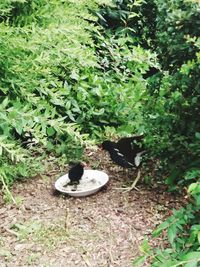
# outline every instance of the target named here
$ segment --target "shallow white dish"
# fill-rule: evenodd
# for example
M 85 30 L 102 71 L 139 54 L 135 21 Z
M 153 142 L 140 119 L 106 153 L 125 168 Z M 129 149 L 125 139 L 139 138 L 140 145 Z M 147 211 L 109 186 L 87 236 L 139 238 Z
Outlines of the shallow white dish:
M 109 180 L 108 176 L 105 172 L 96 170 L 84 170 L 84 172 L 83 176 L 80 181 L 79 185 L 77 187 L 76 192 L 71 190 L 75 187 L 73 186 L 69 186 L 65 187 L 66 184 L 70 181 L 68 177 L 68 173 L 59 178 L 55 183 L 55 188 L 59 191 L 63 193 L 67 194 L 71 196 L 78 197 L 87 196 L 95 193 L 101 189 Z

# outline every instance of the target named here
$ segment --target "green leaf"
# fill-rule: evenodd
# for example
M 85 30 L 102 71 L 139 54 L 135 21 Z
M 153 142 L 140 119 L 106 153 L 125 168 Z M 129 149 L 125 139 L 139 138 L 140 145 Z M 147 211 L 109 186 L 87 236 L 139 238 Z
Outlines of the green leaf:
M 22 127 L 21 123 L 18 122 L 15 127 L 16 130 L 19 135 L 21 135 L 23 131 L 23 125 Z
M 146 254 L 145 256 L 141 256 L 137 258 L 137 259 L 132 262 L 133 267 L 143 266 L 143 265 L 147 258 Z
M 199 194 L 200 192 L 200 183 L 198 182 L 196 183 L 194 183 L 190 184 L 189 189 L 188 187 L 188 192 L 193 195 L 194 194 Z
M 193 169 L 195 170 L 191 170 L 187 172 L 184 178 L 187 180 L 194 179 L 198 177 L 200 177 L 200 170 L 198 169 Z
M 195 135 L 196 138 L 199 139 L 200 139 L 200 132 L 196 132 Z
M 69 110 L 66 112 L 70 119 L 75 122 L 75 119 L 71 111 Z
M 169 227 L 167 232 L 169 241 L 171 245 L 174 245 L 173 242 L 174 244 L 174 240 L 175 238 L 177 233 L 177 229 L 176 224 L 174 224 Z
M 70 77 L 71 78 L 77 81 L 78 81 L 79 77 L 78 72 L 77 74 L 77 70 L 72 70 Z
M 169 222 L 167 221 L 165 221 L 159 225 L 155 231 L 153 231 L 153 237 L 155 237 L 159 235 L 162 231 L 168 227 L 169 227 Z
M 98 12 L 96 12 L 96 14 L 99 18 L 105 22 L 106 22 L 106 21 L 102 15 Z
M 48 127 L 47 130 L 47 135 L 49 136 L 53 136 L 55 133 L 56 132 L 54 128 L 52 127 Z
M 71 107 L 72 102 L 71 101 L 67 101 L 65 105 L 65 107 L 68 111 Z
M 175 267 L 179 266 L 179 263 L 181 262 L 174 260 L 168 260 L 166 261 L 165 259 L 164 263 L 159 263 L 159 267 Z
M 9 98 L 7 97 L 6 97 L 1 104 L 3 107 L 3 108 L 7 108 L 5 107 L 7 106 L 9 102 Z
M 133 12 L 132 12 L 128 15 L 128 19 L 135 18 L 135 17 L 139 17 L 139 15 L 137 13 Z
M 191 261 L 189 260 L 199 262 L 200 260 L 200 251 L 196 251 L 194 252 L 190 252 L 182 256 L 181 259 L 183 261 Z
M 149 244 L 147 239 L 145 238 L 143 241 L 141 247 L 140 245 L 140 250 L 144 253 L 148 254 L 151 250 L 151 246 Z
M 184 267 L 198 267 L 198 263 L 196 262 L 191 262 L 184 264 Z
M 192 266 L 196 267 L 198 262 L 199 264 L 200 262 L 200 251 L 193 251 L 195 252 L 190 252 L 182 256 L 181 259 L 183 261 L 188 261 L 187 266 L 188 267 L 194 267 Z
M 191 228 L 192 231 L 198 230 L 196 231 L 200 231 L 200 224 L 195 225 L 197 224 L 193 225 Z

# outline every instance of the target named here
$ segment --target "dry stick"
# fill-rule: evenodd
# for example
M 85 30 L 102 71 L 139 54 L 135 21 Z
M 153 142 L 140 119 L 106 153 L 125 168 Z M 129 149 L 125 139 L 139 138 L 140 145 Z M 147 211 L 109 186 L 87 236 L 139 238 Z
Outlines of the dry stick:
M 91 265 L 89 261 L 86 257 L 85 255 L 81 254 L 81 256 L 85 263 L 88 267 L 91 267 Z
M 4 177 L 1 175 L 0 175 L 3 186 L 7 192 L 10 196 L 12 200 L 15 205 L 17 204 L 12 194 L 8 188 L 4 180 Z

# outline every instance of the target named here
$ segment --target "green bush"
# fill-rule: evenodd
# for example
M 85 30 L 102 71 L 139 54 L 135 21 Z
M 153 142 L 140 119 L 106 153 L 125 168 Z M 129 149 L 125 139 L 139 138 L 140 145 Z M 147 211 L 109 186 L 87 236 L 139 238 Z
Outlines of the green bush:
M 163 171 L 163 176 L 170 190 L 178 190 L 182 191 L 183 186 L 189 186 L 189 192 L 192 196 L 188 205 L 178 211 L 174 210 L 173 215 L 160 225 L 154 233 L 155 236 L 164 231 L 168 244 L 167 248 L 162 246 L 153 250 L 147 244 L 143 244 L 146 249 L 142 249 L 145 254 L 135 262 L 136 266 L 148 257 L 150 258 L 153 266 L 198 266 L 200 259 L 199 247 L 200 243 L 199 236 L 199 213 L 198 215 L 200 200 L 199 184 L 200 178 L 199 173 L 200 159 L 199 161 L 200 149 L 200 131 L 199 118 L 200 112 L 199 99 L 200 91 L 199 76 L 200 72 L 199 35 L 198 31 L 199 25 L 200 5 L 194 1 L 165 1 L 154 1 L 157 7 L 158 12 L 156 18 L 156 33 L 151 41 L 153 50 L 157 52 L 160 65 L 163 72 L 148 79 L 147 93 L 148 97 L 144 109 L 144 120 L 146 136 L 146 144 L 153 155 L 159 158 Z
M 76 144 L 76 148 L 72 153 L 76 153 L 86 136 L 80 134 L 79 126 L 67 120 L 57 109 L 60 103 L 64 103 L 64 98 L 67 94 L 67 88 L 63 86 L 63 83 L 55 73 L 65 61 L 69 64 L 67 68 L 71 71 L 73 66 L 77 65 L 84 68 L 96 66 L 96 61 L 94 53 L 94 49 L 88 47 L 92 40 L 86 28 L 90 25 L 78 16 L 91 17 L 83 3 L 82 7 L 77 5 L 77 15 L 72 14 L 74 4 L 69 1 L 68 3 L 59 3 L 55 1 L 23 1 L 3 1 L 0 5 L 0 72 L 1 76 L 0 81 L 0 133 L 1 137 L 0 152 L 0 181 L 3 185 L 3 188 L 8 192 L 7 186 L 12 184 L 15 179 L 22 177 L 29 177 L 34 175 L 41 170 L 41 165 L 37 159 L 43 152 L 40 147 L 46 148 L 50 152 L 53 146 L 55 152 L 59 154 L 69 152 Z M 54 134 L 54 140 L 51 138 Z
M 148 258 L 151 262 L 151 267 L 176 267 L 180 266 L 189 267 L 195 267 L 199 266 L 200 260 L 200 223 L 200 216 L 199 212 L 200 206 L 200 183 L 196 182 L 191 184 L 188 189 L 188 193 L 191 199 L 191 203 L 185 207 L 178 210 L 173 210 L 173 215 L 168 218 L 162 223 L 158 227 L 153 233 L 153 236 L 156 237 L 162 233 L 163 240 L 165 240 L 165 246 L 162 245 L 159 247 L 152 249 L 147 240 L 144 241 L 141 247 L 142 256 L 138 257 L 133 263 L 133 266 L 143 266 L 144 263 Z M 199 176 L 199 172 L 193 173 L 192 176 Z M 189 172 L 188 175 L 192 175 Z
M 165 266 L 198 266 L 200 260 L 199 243 L 199 203 L 200 158 L 200 126 L 199 122 L 200 112 L 199 100 L 200 92 L 199 76 L 200 72 L 199 36 L 200 20 L 200 9 L 199 2 L 194 0 L 172 0 L 164 2 L 160 0 L 144 1 L 124 1 L 115 1 L 113 6 L 102 9 L 99 15 L 99 21 L 111 33 L 117 36 L 124 32 L 131 38 L 135 44 L 139 44 L 144 48 L 149 48 L 157 54 L 160 67 L 156 66 L 158 70 L 152 69 L 147 74 L 147 89 L 142 102 L 142 121 L 144 129 L 146 146 L 151 155 L 159 159 L 160 164 L 159 175 L 169 186 L 170 190 L 182 190 L 184 186 L 189 186 L 190 204 L 178 211 L 174 210 L 173 215 L 160 225 L 154 233 L 155 237 L 163 231 L 169 246 L 152 249 L 146 240 L 141 248 L 143 255 L 134 262 L 134 266 L 142 266 L 147 258 L 151 260 L 151 265 L 156 267 Z
M 65 106 L 65 99 L 68 94 L 68 87 L 71 86 L 64 83 L 57 74 L 66 61 L 65 67 L 71 73 L 76 66 L 80 68 L 93 67 L 97 65 L 94 53 L 94 49 L 88 46 L 93 43 L 90 34 L 85 30 L 90 25 L 79 16 L 91 18 L 86 7 L 77 5 L 77 15 L 73 14 L 74 4 L 70 2 L 60 3 L 53 1 L 6 1 L 0 4 L 0 19 L 1 23 L 0 32 L 0 71 L 1 75 L 0 84 L 0 131 L 1 139 L 0 154 L 1 158 L 0 163 L 0 175 L 5 190 L 6 184 L 9 185 L 16 179 L 20 177 L 27 177 L 35 175 L 40 170 L 36 156 L 44 152 L 39 147 L 61 154 L 74 151 L 71 155 L 76 153 L 86 136 L 80 134 L 79 126 L 73 123 L 67 117 L 65 111 L 59 112 L 60 105 Z
M 168 70 L 172 72 L 176 71 L 181 65 L 189 60 L 193 60 L 196 56 L 198 48 L 194 46 L 194 43 L 187 40 L 188 35 L 191 37 L 199 36 L 200 20 L 200 7 L 198 1 L 188 0 L 181 1 L 179 0 L 171 1 L 171 0 L 164 3 L 160 0 L 155 0 L 156 5 L 158 14 L 156 18 L 156 36 L 155 40 L 156 44 L 156 49 L 163 67 L 163 69 Z
M 138 45 L 151 47 L 152 51 L 158 55 L 159 63 L 149 64 L 149 66 L 143 64 L 140 73 L 147 77 L 156 73 L 147 79 L 147 89 L 141 102 L 143 115 L 142 121 L 146 137 L 146 144 L 153 155 L 159 157 L 164 170 L 171 174 L 168 182 L 172 186 L 178 182 L 184 184 L 180 181 L 188 170 L 198 168 L 200 162 L 198 158 L 199 150 L 199 137 L 200 127 L 198 121 L 200 111 L 198 103 L 199 95 L 199 81 L 198 79 L 200 71 L 199 64 L 199 43 L 198 36 L 200 9 L 199 5 L 197 1 L 182 1 L 178 0 L 165 2 L 157 0 L 145 1 L 125 1 L 114 1 L 113 6 L 103 7 L 98 14 L 100 23 L 106 28 L 108 33 L 113 35 L 120 39 L 121 35 L 125 35 L 128 41 Z M 132 48 L 129 44 L 127 49 L 132 50 Z M 135 72 L 134 67 L 130 71 Z M 195 27 L 190 27 L 191 23 Z M 157 71 L 153 70 L 157 67 Z M 150 65 L 150 71 L 148 71 Z
M 151 150 L 163 161 L 163 165 L 170 175 L 167 181 L 172 187 L 174 182 L 184 184 L 182 181 L 186 172 L 199 167 L 200 162 L 198 158 L 200 150 L 199 138 L 200 126 L 198 122 L 198 118 L 200 114 L 200 109 L 198 102 L 200 92 L 199 82 L 198 78 L 200 73 L 199 65 L 200 61 L 199 46 L 199 41 L 196 28 L 199 23 L 200 8 L 198 4 L 193 1 L 170 1 L 164 4 L 159 1 L 155 1 L 158 8 L 156 35 L 156 40 L 157 45 L 155 49 L 157 51 L 160 65 L 166 70 L 159 76 L 155 76 L 149 80 L 147 102 L 144 110 L 145 114 L 146 122 L 147 141 Z M 197 26 L 189 28 L 190 23 Z M 164 17 L 168 23 L 164 23 Z
M 39 161 L 45 152 L 76 158 L 80 157 L 84 142 L 92 138 L 100 138 L 108 133 L 121 133 L 144 132 L 146 145 L 151 155 L 159 159 L 161 168 L 159 170 L 171 190 L 179 190 L 188 185 L 190 203 L 184 208 L 176 212 L 154 232 L 155 236 L 166 231 L 169 243 L 167 248 L 153 250 L 146 241 L 143 246 L 144 255 L 135 264 L 140 264 L 150 256 L 153 266 L 182 266 L 197 266 L 199 258 L 199 227 L 198 222 L 199 196 L 200 132 L 199 119 L 200 111 L 199 102 L 200 88 L 198 79 L 200 71 L 199 36 L 199 21 L 200 10 L 198 0 L 172 0 L 165 2 L 160 0 L 142 1 L 107 1 L 103 0 L 93 1 L 79 1 L 69 0 L 60 2 L 55 0 L 12 1 L 8 0 L 0 4 L 0 157 L 0 181 L 8 195 L 10 186 L 16 178 L 32 176 L 40 169 Z
M 2 180 L 11 182 L 18 177 L 23 176 L 35 175 L 34 164 L 37 156 L 45 152 L 76 158 L 81 156 L 84 142 L 89 139 L 89 135 L 95 138 L 118 127 L 122 130 L 126 128 L 136 129 L 139 124 L 136 118 L 140 118 L 141 101 L 144 97 L 146 84 L 141 76 L 144 70 L 155 63 L 155 56 L 148 51 L 133 45 L 133 41 L 124 35 L 117 37 L 106 35 L 101 27 L 95 25 L 96 15 L 92 15 L 88 10 L 97 10 L 99 5 L 107 1 L 70 1 L 59 2 L 55 0 L 13 1 L 7 1 L 0 4 L 0 71 L 1 75 L 0 84 L 0 134 L 3 138 L 0 152 L 1 160 L 0 168 L 4 174 Z M 12 155 L 20 156 L 22 150 L 26 159 L 20 159 L 17 164 Z M 10 168 L 5 172 L 5 161 L 7 166 L 15 166 L 17 173 L 11 173 Z M 27 159 L 29 159 L 29 172 L 25 171 Z M 12 147 L 12 152 L 5 148 Z
M 148 135 L 147 139 L 150 149 L 162 159 L 163 159 L 163 164 L 170 174 L 168 181 L 172 186 L 174 182 L 181 182 L 180 180 L 189 169 L 198 168 L 200 163 L 198 156 L 200 151 L 199 138 L 200 127 L 198 122 L 200 111 L 198 103 L 199 93 L 199 83 L 197 78 L 199 70 L 199 57 L 197 54 L 197 58 L 182 65 L 179 71 L 172 75 L 166 74 L 159 82 L 159 88 L 157 91 L 154 81 L 150 86 L 149 90 L 152 97 L 148 99 L 147 108 L 145 112 L 147 129 Z

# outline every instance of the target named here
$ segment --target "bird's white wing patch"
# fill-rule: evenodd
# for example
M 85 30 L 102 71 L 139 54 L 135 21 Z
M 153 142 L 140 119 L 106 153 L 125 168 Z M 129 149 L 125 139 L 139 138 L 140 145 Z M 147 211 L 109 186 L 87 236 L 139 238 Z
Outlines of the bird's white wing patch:
M 145 153 L 145 151 L 144 151 L 137 153 L 137 154 L 134 160 L 136 167 L 138 167 L 140 165 L 141 161 L 141 155 Z
M 138 167 L 140 165 L 141 161 L 141 156 L 137 154 L 134 160 L 136 167 Z
M 126 160 L 123 154 L 121 154 L 117 148 L 114 148 L 112 153 L 110 153 L 111 158 L 114 162 L 123 167 L 128 167 L 126 168 L 133 167 L 134 167 L 134 165 Z
M 128 162 L 127 163 L 130 167 L 134 167 L 134 165 L 132 163 Z
M 123 154 L 122 154 L 118 152 L 117 151 L 117 155 L 122 158 L 122 159 L 125 163 L 131 167 L 135 166 L 131 163 L 127 161 L 126 160 Z M 119 150 L 118 149 L 118 151 L 119 151 Z

